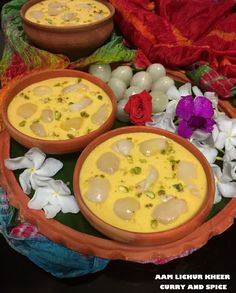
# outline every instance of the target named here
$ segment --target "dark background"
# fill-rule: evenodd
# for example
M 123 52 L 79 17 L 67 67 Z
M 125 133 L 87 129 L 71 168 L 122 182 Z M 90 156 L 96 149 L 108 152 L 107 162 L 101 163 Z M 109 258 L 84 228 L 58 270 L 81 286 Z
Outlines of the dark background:
M 0 293 L 31 292 L 35 293 L 42 292 L 48 293 L 75 292 L 109 292 L 109 291 L 122 293 L 177 292 L 176 290 L 160 290 L 160 284 L 171 284 L 171 281 L 159 280 L 155 280 L 155 274 L 230 274 L 231 281 L 217 280 L 207 282 L 214 284 L 227 284 L 228 288 L 227 292 L 233 293 L 236 292 L 236 227 L 235 224 L 221 235 L 214 237 L 203 247 L 189 256 L 181 259 L 175 260 L 167 264 L 163 265 L 140 264 L 120 261 L 111 261 L 105 270 L 98 273 L 78 278 L 61 280 L 54 277 L 39 268 L 26 258 L 14 251 L 0 234 L 0 264 L 1 268 L 0 275 Z M 204 283 L 201 281 L 175 281 L 174 284 L 199 284 Z M 0 52 L 2 52 L 3 46 L 3 35 L 0 31 Z M 208 290 L 200 291 L 193 292 L 216 292 L 220 290 Z M 0 1 L 0 9 L 3 4 L 8 1 Z

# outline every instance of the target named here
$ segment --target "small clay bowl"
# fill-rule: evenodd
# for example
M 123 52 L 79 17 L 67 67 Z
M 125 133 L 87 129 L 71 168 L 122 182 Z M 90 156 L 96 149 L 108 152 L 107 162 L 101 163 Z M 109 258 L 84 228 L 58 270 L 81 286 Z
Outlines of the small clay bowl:
M 195 146 L 185 139 L 177 135 L 162 129 L 143 126 L 131 126 L 112 130 L 102 135 L 91 142 L 83 151 L 77 161 L 74 172 L 73 183 L 74 193 L 79 204 L 81 212 L 92 226 L 105 235 L 117 241 L 124 242 L 131 245 L 138 246 L 147 246 L 160 245 L 170 243 L 182 238 L 192 232 L 204 222 L 212 208 L 214 198 L 215 190 L 214 177 L 210 166 L 203 155 Z M 126 230 L 115 227 L 104 221 L 92 212 L 88 207 L 82 197 L 79 182 L 80 175 L 84 162 L 90 153 L 100 144 L 108 139 L 117 135 L 126 133 L 128 134 L 135 132 L 145 132 L 158 134 L 164 136 L 173 140 L 185 148 L 193 154 L 201 164 L 205 172 L 207 180 L 207 190 L 205 199 L 196 214 L 186 222 L 175 228 L 161 232 L 143 233 L 126 231 Z
M 53 53 L 63 54 L 73 59 L 84 57 L 89 55 L 103 44 L 110 36 L 113 30 L 113 17 L 115 10 L 111 4 L 103 0 L 95 0 L 107 6 L 109 8 L 110 12 L 109 16 L 95 22 L 88 24 L 72 26 L 62 26 L 44 25 L 33 22 L 25 18 L 26 11 L 33 5 L 43 0 L 29 0 L 21 7 L 20 13 L 23 23 L 23 27 L 24 31 L 31 41 L 38 47 Z
M 5 126 L 11 137 L 12 137 L 19 143 L 28 148 L 35 147 L 39 148 L 46 153 L 51 154 L 59 154 L 70 153 L 82 150 L 87 144 L 98 136 L 107 131 L 111 128 L 113 124 L 116 117 L 116 112 L 117 104 L 116 99 L 112 91 L 108 85 L 101 80 L 87 73 L 75 70 L 61 69 L 63 70 L 47 70 L 31 73 L 14 83 L 9 89 L 4 97 L 3 101 L 2 110 L 2 116 L 3 122 Z M 10 122 L 7 114 L 8 106 L 13 98 L 22 90 L 28 86 L 34 83 L 56 77 L 76 77 L 88 80 L 92 83 L 103 89 L 110 99 L 112 104 L 112 110 L 106 121 L 93 131 L 85 135 L 80 136 L 75 138 L 62 140 L 49 140 L 31 137 L 22 133 L 13 126 Z

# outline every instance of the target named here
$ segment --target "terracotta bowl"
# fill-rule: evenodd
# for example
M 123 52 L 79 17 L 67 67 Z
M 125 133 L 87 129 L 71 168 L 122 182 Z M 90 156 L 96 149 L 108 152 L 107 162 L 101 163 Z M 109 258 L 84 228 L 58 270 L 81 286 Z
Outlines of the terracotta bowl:
M 90 24 L 63 27 L 48 25 L 43 25 L 32 22 L 25 18 L 26 11 L 33 5 L 43 0 L 29 0 L 21 8 L 20 12 L 23 22 L 23 27 L 26 34 L 32 42 L 34 44 L 38 47 L 54 53 L 64 54 L 73 59 L 83 57 L 89 55 L 103 44 L 110 36 L 113 30 L 113 16 L 115 11 L 112 5 L 106 1 L 102 0 L 96 0 L 102 3 L 108 7 L 110 11 L 110 15 L 100 20 Z
M 51 154 L 60 154 L 69 153 L 81 150 L 91 141 L 103 133 L 109 130 L 112 126 L 116 117 L 116 110 L 117 104 L 116 99 L 111 89 L 101 80 L 87 73 L 74 70 L 61 69 L 63 70 L 47 70 L 35 72 L 28 75 L 15 82 L 8 90 L 5 95 L 3 100 L 2 111 L 2 116 L 3 122 L 7 130 L 12 137 L 18 142 L 24 146 L 28 148 L 35 147 L 39 148 L 46 153 Z M 34 83 L 44 80 L 58 77 L 76 77 L 85 79 L 95 84 L 99 87 L 104 90 L 110 99 L 112 104 L 112 109 L 111 113 L 105 122 L 101 125 L 95 130 L 85 135 L 80 136 L 72 139 L 60 140 L 46 140 L 34 138 L 24 134 L 16 129 L 10 122 L 7 114 L 8 106 L 12 99 L 22 90 L 28 86 Z
M 205 158 L 199 150 L 192 144 L 185 139 L 177 135 L 162 129 L 142 126 L 131 126 L 117 129 L 107 132 L 91 142 L 83 151 L 78 160 L 75 167 L 73 181 L 74 192 L 80 207 L 82 213 L 92 226 L 105 235 L 117 241 L 124 242 L 131 245 L 140 246 L 147 246 L 160 245 L 170 243 L 182 238 L 192 232 L 204 222 L 212 208 L 214 198 L 215 190 L 214 177 L 210 166 Z M 175 228 L 161 232 L 143 233 L 126 231 L 126 230 L 115 227 L 104 221 L 93 213 L 86 204 L 82 197 L 79 182 L 80 175 L 84 162 L 90 153 L 100 144 L 110 138 L 117 135 L 127 133 L 131 133 L 133 132 L 147 132 L 162 135 L 173 140 L 184 147 L 194 155 L 201 164 L 206 175 L 207 181 L 207 191 L 205 199 L 199 210 L 197 212 L 192 218 L 183 224 Z

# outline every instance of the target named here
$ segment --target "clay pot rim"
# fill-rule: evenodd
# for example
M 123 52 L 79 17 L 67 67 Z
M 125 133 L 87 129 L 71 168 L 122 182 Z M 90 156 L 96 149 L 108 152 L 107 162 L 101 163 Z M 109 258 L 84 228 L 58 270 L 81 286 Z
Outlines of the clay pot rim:
M 21 7 L 20 11 L 20 15 L 23 21 L 24 22 L 31 26 L 35 27 L 35 29 L 37 29 L 54 32 L 62 32 L 60 33 L 67 32 L 86 31 L 91 28 L 92 29 L 96 28 L 94 27 L 99 27 L 108 22 L 112 19 L 115 13 L 115 9 L 112 4 L 104 0 L 95 0 L 102 3 L 107 6 L 110 11 L 110 14 L 106 17 L 93 23 L 80 25 L 76 25 L 65 27 L 61 26 L 49 25 L 39 24 L 31 21 L 26 18 L 25 19 L 25 14 L 28 9 L 35 4 L 39 2 L 42 2 L 44 0 L 29 0 Z
M 193 229 L 187 233 L 190 233 L 203 223 L 212 209 L 214 199 L 215 191 L 214 177 L 212 169 L 203 154 L 191 143 L 187 140 L 173 133 L 163 129 L 144 126 L 128 126 L 116 129 L 115 129 L 105 133 L 95 139 L 83 150 L 78 159 L 75 166 L 73 178 L 73 188 L 75 196 L 79 204 L 82 213 L 91 224 L 95 221 L 100 225 L 105 226 L 105 228 L 111 229 L 115 233 L 123 233 L 128 235 L 126 236 L 132 236 L 132 235 L 145 241 L 151 241 L 154 235 L 160 239 L 169 238 L 173 237 L 176 233 L 178 234 L 190 226 L 194 226 L 194 229 Z M 100 144 L 110 138 L 120 134 L 128 133 L 132 133 L 134 132 L 150 132 L 162 135 L 173 140 L 192 153 L 201 164 L 206 175 L 207 183 L 207 187 L 206 196 L 201 206 L 198 210 L 189 220 L 174 228 L 165 231 L 157 232 L 135 232 L 119 228 L 104 221 L 91 211 L 81 195 L 79 184 L 79 177 L 84 162 L 90 153 Z M 106 235 L 106 232 L 99 230 Z M 98 230 L 98 227 L 94 227 Z
M 49 220 L 45 218 L 43 211 L 28 209 L 27 204 L 29 201 L 29 197 L 25 195 L 19 185 L 13 172 L 7 169 L 4 165 L 4 159 L 9 158 L 10 146 L 10 137 L 7 130 L 0 132 L 0 139 L 5 143 L 0 145 L 0 183 L 7 190 L 9 200 L 12 205 L 20 210 L 20 214 L 28 221 L 32 224 L 37 226 L 40 232 L 53 241 L 57 243 L 61 243 L 71 249 L 80 253 L 94 255 L 98 257 L 106 258 L 115 260 L 120 259 L 127 261 L 139 262 L 158 263 L 159 260 L 167 262 L 173 259 L 186 256 L 206 245 L 213 236 L 218 236 L 233 225 L 236 212 L 236 198 L 232 198 L 223 209 L 211 218 L 206 220 L 203 224 L 194 231 L 180 240 L 164 245 L 154 245 L 148 248 L 129 245 L 116 241 L 89 234 L 85 232 L 76 231 L 69 227 L 53 219 Z M 226 100 L 219 101 L 221 109 L 232 118 L 236 118 L 236 112 L 232 105 Z M 180 72 L 167 70 L 168 74 L 178 80 L 185 82 L 189 82 L 184 73 Z M 0 98 L 8 90 L 9 85 L 0 90 Z M 15 78 L 10 84 L 15 82 L 18 78 Z
M 43 70 L 37 71 L 30 73 L 23 77 L 19 79 L 13 84 L 11 85 L 6 94 L 4 100 L 3 98 L 1 113 L 3 122 L 7 129 L 10 129 L 12 133 L 16 134 L 24 140 L 28 140 L 35 144 L 39 142 L 45 146 L 49 144 L 58 147 L 64 145 L 68 145 L 77 143 L 78 144 L 85 139 L 93 138 L 96 134 L 99 135 L 100 131 L 110 123 L 110 121 L 114 116 L 116 112 L 116 106 L 117 102 L 113 92 L 106 83 L 94 76 L 88 73 L 76 70 L 66 69 L 53 69 L 51 70 Z M 46 79 L 59 77 L 80 77 L 86 79 L 91 82 L 95 84 L 106 92 L 111 102 L 112 106 L 112 110 L 106 121 L 93 131 L 87 134 L 76 137 L 72 139 L 51 140 L 36 138 L 27 135 L 21 132 L 13 126 L 10 122 L 8 118 L 7 111 L 9 105 L 11 101 L 15 95 L 12 95 L 12 92 L 16 91 L 17 88 L 21 88 L 16 92 L 18 92 L 26 87 L 20 87 L 24 82 L 28 82 L 27 86 L 36 82 L 29 83 L 32 78 L 39 77 L 39 81 L 48 80 Z M 52 77 L 43 78 L 45 74 L 50 74 Z M 61 151 L 60 154 L 64 154 Z

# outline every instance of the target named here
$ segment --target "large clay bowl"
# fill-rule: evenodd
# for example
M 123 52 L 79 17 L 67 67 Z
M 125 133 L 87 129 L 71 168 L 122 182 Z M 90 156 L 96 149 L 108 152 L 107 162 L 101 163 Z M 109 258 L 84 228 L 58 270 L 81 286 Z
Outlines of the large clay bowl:
M 130 127 L 120 128 L 107 132 L 90 143 L 84 150 L 77 161 L 74 172 L 73 183 L 74 192 L 79 204 L 82 213 L 90 223 L 93 226 L 98 230 L 110 238 L 120 242 L 124 242 L 127 244 L 135 246 L 149 246 L 167 244 L 181 239 L 192 232 L 204 222 L 212 208 L 215 191 L 214 177 L 210 166 L 205 158 L 199 150 L 192 144 L 185 139 L 177 135 L 162 129 L 140 126 L 132 126 Z M 83 169 L 83 164 L 89 154 L 101 143 L 114 136 L 125 133 L 131 133 L 134 132 L 149 132 L 161 135 L 171 139 L 181 145 L 193 154 L 201 164 L 206 175 L 207 181 L 207 190 L 205 199 L 199 210 L 196 213 L 190 220 L 175 228 L 161 232 L 146 233 L 132 232 L 117 228 L 102 220 L 89 209 L 82 197 L 79 182 L 80 175 Z
M 114 9 L 112 5 L 106 1 L 102 0 L 96 0 L 102 3 L 108 7 L 110 11 L 110 15 L 100 20 L 88 24 L 72 26 L 62 26 L 44 25 L 33 22 L 25 18 L 26 11 L 33 5 L 43 0 L 29 0 L 21 7 L 20 14 L 22 18 L 24 31 L 32 42 L 38 47 L 54 53 L 64 54 L 73 59 L 83 57 L 89 55 L 103 44 L 110 36 L 113 30 L 113 21 Z
M 62 69 L 64 70 L 47 70 L 31 73 L 15 82 L 11 87 L 7 90 L 3 100 L 2 111 L 2 116 L 3 122 L 7 130 L 11 136 L 18 142 L 24 146 L 28 148 L 35 147 L 39 148 L 46 153 L 51 154 L 61 154 L 74 152 L 82 150 L 86 145 L 98 136 L 107 131 L 111 128 L 114 122 L 116 115 L 116 99 L 111 89 L 101 80 L 87 73 L 74 70 Z M 86 79 L 91 82 L 95 84 L 99 87 L 104 90 L 110 99 L 112 104 L 112 110 L 106 121 L 95 130 L 85 135 L 80 136 L 72 139 L 56 140 L 50 140 L 34 138 L 24 134 L 15 128 L 10 122 L 7 114 L 8 106 L 11 101 L 15 96 L 15 95 L 28 86 L 34 83 L 44 80 L 58 77 L 76 77 Z

